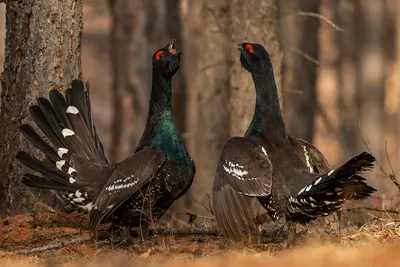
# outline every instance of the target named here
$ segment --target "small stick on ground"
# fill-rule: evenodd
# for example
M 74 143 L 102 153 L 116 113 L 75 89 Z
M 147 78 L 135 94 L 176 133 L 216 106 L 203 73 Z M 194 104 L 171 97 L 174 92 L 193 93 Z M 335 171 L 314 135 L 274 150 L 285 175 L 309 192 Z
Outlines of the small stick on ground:
M 400 214 L 400 212 L 396 210 L 390 209 L 383 209 L 371 207 L 351 207 L 353 208 L 348 208 L 346 209 L 347 211 L 358 210 L 362 209 L 371 211 L 382 212 L 390 213 L 395 214 Z
M 46 245 L 46 246 L 37 247 L 29 249 L 25 249 L 12 252 L 10 253 L 15 254 L 29 254 L 41 252 L 49 250 L 52 250 L 57 249 L 71 245 L 76 244 L 83 242 L 88 241 L 92 239 L 91 237 L 82 237 L 74 239 L 67 241 L 63 241 L 58 243 Z

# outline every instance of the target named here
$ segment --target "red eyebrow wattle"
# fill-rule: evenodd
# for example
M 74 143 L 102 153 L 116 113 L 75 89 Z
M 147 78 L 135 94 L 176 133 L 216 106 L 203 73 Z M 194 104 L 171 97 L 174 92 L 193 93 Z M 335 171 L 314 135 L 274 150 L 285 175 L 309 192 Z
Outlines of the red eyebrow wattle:
M 157 52 L 155 56 L 155 57 L 157 61 L 161 58 L 159 57 L 165 52 L 161 50 Z
M 254 50 L 251 44 L 246 44 L 245 47 L 245 49 L 249 51 L 250 53 L 254 53 Z

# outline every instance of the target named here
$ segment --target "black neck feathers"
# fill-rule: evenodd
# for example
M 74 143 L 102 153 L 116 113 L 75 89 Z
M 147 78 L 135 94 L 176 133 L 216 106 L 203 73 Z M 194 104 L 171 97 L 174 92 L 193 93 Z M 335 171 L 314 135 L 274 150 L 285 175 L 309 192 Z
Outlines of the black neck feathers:
M 269 138 L 281 137 L 285 135 L 285 128 L 280 106 L 272 65 L 269 58 L 267 58 L 260 61 L 259 65 L 251 70 L 252 77 L 256 90 L 256 102 L 254 116 L 246 134 L 249 135 L 256 133 L 263 135 Z

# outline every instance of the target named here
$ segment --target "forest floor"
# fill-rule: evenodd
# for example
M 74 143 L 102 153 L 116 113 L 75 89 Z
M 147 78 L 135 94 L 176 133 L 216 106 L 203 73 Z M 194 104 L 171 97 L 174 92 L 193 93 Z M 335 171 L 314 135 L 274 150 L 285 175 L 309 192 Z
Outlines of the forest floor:
M 200 229 L 195 224 L 180 232 L 173 229 L 150 236 L 146 241 L 137 240 L 134 249 L 127 248 L 124 244 L 111 244 L 106 241 L 96 241 L 92 239 L 87 231 L 83 230 L 87 222 L 87 214 L 67 213 L 44 209 L 39 212 L 14 216 L 0 220 L 0 266 L 64 266 L 188 266 L 241 266 L 245 265 L 260 266 L 334 266 L 400 266 L 400 221 L 394 218 L 382 219 L 372 216 L 368 223 L 358 227 L 345 227 L 338 232 L 327 223 L 323 227 L 311 226 L 300 228 L 301 233 L 294 247 L 287 249 L 284 244 L 284 238 L 278 238 L 269 242 L 250 245 L 234 244 L 221 237 L 215 228 Z M 189 235 L 185 234 L 185 230 L 192 233 Z

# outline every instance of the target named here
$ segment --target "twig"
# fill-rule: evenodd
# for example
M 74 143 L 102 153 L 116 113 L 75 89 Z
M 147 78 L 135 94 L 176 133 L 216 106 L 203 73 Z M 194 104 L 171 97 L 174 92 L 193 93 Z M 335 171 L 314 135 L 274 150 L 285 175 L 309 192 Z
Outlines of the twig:
M 73 239 L 68 241 L 62 242 L 57 243 L 39 247 L 37 247 L 29 249 L 19 250 L 11 253 L 18 254 L 29 254 L 46 251 L 49 250 L 57 249 L 74 244 L 76 244 L 87 241 L 91 240 L 91 237 L 81 237 L 79 238 Z
M 310 12 L 306 12 L 300 11 L 295 13 L 298 14 L 296 15 L 312 17 L 317 18 L 327 23 L 328 24 L 337 31 L 344 32 L 343 28 L 339 27 L 339 26 L 329 19 L 318 13 Z
M 209 195 L 207 194 L 204 196 L 203 201 L 203 202 L 201 202 L 197 201 L 193 195 L 191 193 L 190 196 L 192 199 L 192 201 L 202 206 L 213 216 L 214 216 L 214 213 L 212 209 L 211 203 L 211 199 Z M 206 196 L 208 200 L 208 207 L 203 203 Z
M 395 185 L 399 190 L 400 192 L 400 184 L 397 179 L 393 168 L 390 160 L 388 151 L 387 147 L 387 143 L 385 140 L 385 148 L 386 156 L 388 163 L 389 166 L 391 170 L 391 173 L 388 175 L 391 180 L 392 180 Z
M 363 142 L 366 147 L 371 154 L 373 154 L 372 150 L 368 143 L 367 142 L 364 138 L 362 134 L 360 123 L 360 121 L 358 118 L 357 122 L 359 135 Z M 391 176 L 384 170 L 382 166 L 379 162 L 378 159 L 375 159 L 375 163 L 384 175 L 385 175 L 389 177 Z
M 291 51 L 296 53 L 300 55 L 306 59 L 307 60 L 313 63 L 318 66 L 320 66 L 320 62 L 316 59 L 309 55 L 303 51 L 300 50 L 296 48 L 290 48 Z

